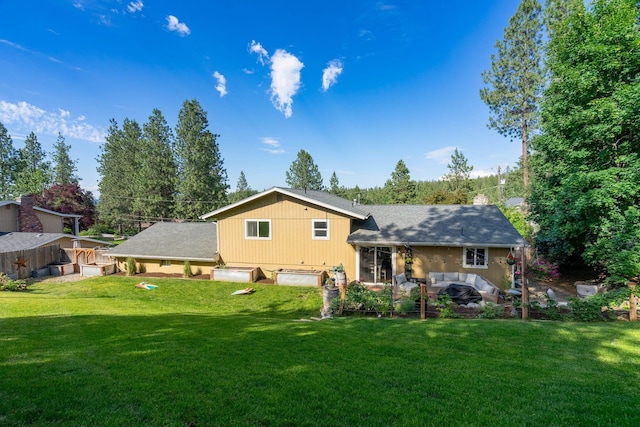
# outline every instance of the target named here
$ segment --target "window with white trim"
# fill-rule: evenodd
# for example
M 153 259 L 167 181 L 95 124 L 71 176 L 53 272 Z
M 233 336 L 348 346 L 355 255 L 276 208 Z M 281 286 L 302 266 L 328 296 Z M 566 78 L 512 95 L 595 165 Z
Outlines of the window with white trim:
M 266 240 L 271 239 L 271 220 L 245 220 L 245 239 L 264 239 Z
M 329 232 L 329 222 L 328 218 L 323 220 L 312 220 L 312 239 L 317 240 L 329 240 L 330 237 Z
M 488 248 L 476 248 L 468 247 L 463 249 L 463 266 L 466 268 L 488 268 Z

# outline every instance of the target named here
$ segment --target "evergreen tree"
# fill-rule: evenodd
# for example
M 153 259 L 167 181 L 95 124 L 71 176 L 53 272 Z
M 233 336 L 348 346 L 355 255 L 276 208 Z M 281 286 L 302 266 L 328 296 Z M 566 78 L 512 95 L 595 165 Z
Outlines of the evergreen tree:
M 636 0 L 596 0 L 588 10 L 582 5 L 558 23 L 547 48 L 547 67 L 552 77 L 542 107 L 542 134 L 534 139 L 532 164 L 535 172 L 531 195 L 532 217 L 540 227 L 536 240 L 539 246 L 561 263 L 580 258 L 589 264 L 603 266 L 614 280 L 624 281 L 640 274 L 640 108 L 640 41 L 638 4 Z
M 314 162 L 310 154 L 304 150 L 300 150 L 297 155 L 297 158 L 291 164 L 289 169 L 286 173 L 286 183 L 290 188 L 308 190 L 323 190 L 323 181 L 317 165 Z
M 18 160 L 18 154 L 13 145 L 13 141 L 4 125 L 0 122 L 0 200 L 8 200 L 16 197 L 13 191 L 14 183 Z
M 451 162 L 447 165 L 449 172 L 445 178 L 449 184 L 449 190 L 453 193 L 457 193 L 456 200 L 464 200 L 463 204 L 468 202 L 472 188 L 472 184 L 470 180 L 470 174 L 473 169 L 473 166 L 468 165 L 468 161 L 464 154 L 456 148 L 451 156 Z
M 229 195 L 229 202 L 232 203 L 242 200 L 253 195 L 258 192 L 254 190 L 248 185 L 245 175 L 243 171 L 241 171 L 238 179 L 236 187 L 236 191 Z
M 25 146 L 19 150 L 19 154 L 18 171 L 15 184 L 16 192 L 20 194 L 31 194 L 40 195 L 49 185 L 51 180 L 50 165 L 46 160 L 46 154 L 42 148 L 35 134 L 32 131 L 25 140 Z
M 178 174 L 178 183 L 177 187 L 178 203 L 176 209 L 178 216 L 184 219 L 197 219 L 199 216 L 223 206 L 227 203 L 228 178 L 216 140 L 219 135 L 213 134 L 207 129 L 208 125 L 207 114 L 196 99 L 184 101 L 178 117 L 178 122 L 176 128 L 176 146 Z
M 136 186 L 138 166 L 136 159 L 136 154 L 141 137 L 141 130 L 136 121 L 125 119 L 121 130 L 116 121 L 112 118 L 105 142 L 101 147 L 102 152 L 98 159 L 98 171 L 101 176 L 98 186 L 100 191 L 100 198 L 97 208 L 101 222 L 117 228 L 121 232 L 133 226 L 136 217 L 132 216 L 134 201 L 137 196 L 136 191 Z
M 501 135 L 521 139 L 522 153 L 523 184 L 526 190 L 529 184 L 529 164 L 528 160 L 530 139 L 537 129 L 538 125 L 537 115 L 544 82 L 544 75 L 541 64 L 542 42 L 542 11 L 540 3 L 536 0 L 522 0 L 504 31 L 504 39 L 496 42 L 497 55 L 491 54 L 491 69 L 482 73 L 483 80 L 486 86 L 480 90 L 480 97 L 490 108 L 489 128 L 496 129 Z
M 173 148 L 173 132 L 167 124 L 162 112 L 158 109 L 154 109 L 147 122 L 143 126 L 143 133 L 140 143 L 140 147 L 137 151 L 136 196 L 133 203 L 134 212 L 140 215 L 143 220 L 153 222 L 173 217 L 174 211 L 174 201 L 176 190 L 176 178 L 177 172 Z
M 59 184 L 78 183 L 78 178 L 76 175 L 77 170 L 76 161 L 72 160 L 69 155 L 69 150 L 71 149 L 71 145 L 65 144 L 65 139 L 61 133 L 59 133 L 56 143 L 54 145 L 54 150 L 52 154 L 53 160 L 53 184 Z
M 330 193 L 338 196 L 341 195 L 342 191 L 339 184 L 339 180 L 337 176 L 335 171 L 334 171 L 330 178 L 329 185 L 329 191 Z
M 392 204 L 405 204 L 414 202 L 416 193 L 415 188 L 415 184 L 410 177 L 410 172 L 403 160 L 399 160 L 392 174 L 390 179 L 386 181 L 384 188 L 387 201 Z

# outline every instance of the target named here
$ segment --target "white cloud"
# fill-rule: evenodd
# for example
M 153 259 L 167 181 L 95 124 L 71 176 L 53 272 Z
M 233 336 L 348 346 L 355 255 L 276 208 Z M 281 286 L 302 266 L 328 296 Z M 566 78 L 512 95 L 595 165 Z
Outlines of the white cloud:
M 496 172 L 495 172 L 490 169 L 479 169 L 477 170 L 475 169 L 470 172 L 469 176 L 473 179 L 481 177 L 487 177 L 492 175 L 496 175 Z
M 167 22 L 167 29 L 171 31 L 176 31 L 181 36 L 190 35 L 191 31 L 185 23 L 179 22 L 178 18 L 172 15 L 168 15 L 166 18 Z
M 267 145 L 272 148 L 261 148 L 262 150 L 267 152 L 271 154 L 281 154 L 285 152 L 285 150 L 279 147 L 281 146 L 280 142 L 277 138 L 271 137 L 262 137 L 261 140 L 263 144 Z
M 429 152 L 425 154 L 426 159 L 433 160 L 440 164 L 448 164 L 451 160 L 451 156 L 457 147 L 452 146 L 448 146 L 435 150 Z
M 226 84 L 226 78 L 222 74 L 217 71 L 216 70 L 213 74 L 213 76 L 217 82 L 215 89 L 220 93 L 220 97 L 224 97 L 227 93 Z
M 271 77 L 272 81 L 270 90 L 272 103 L 276 108 L 284 114 L 286 118 L 290 118 L 292 115 L 293 96 L 298 92 L 301 82 L 300 72 L 304 65 L 298 58 L 282 49 L 278 49 L 271 58 Z
M 271 137 L 265 137 L 261 138 L 261 140 L 263 143 L 272 147 L 277 148 L 281 146 L 280 142 L 277 138 Z
M 258 55 L 259 62 L 263 65 L 270 63 L 271 69 L 271 85 L 269 91 L 272 103 L 276 109 L 282 112 L 286 118 L 290 118 L 293 114 L 292 110 L 293 96 L 297 94 L 301 84 L 300 70 L 305 66 L 297 57 L 282 49 L 278 49 L 270 58 L 267 51 L 260 43 L 252 40 L 249 47 L 249 51 Z
M 142 0 L 135 0 L 137 1 L 133 1 L 127 6 L 127 10 L 131 13 L 139 12 L 142 11 L 144 5 Z
M 54 135 L 60 133 L 67 137 L 75 138 L 88 141 L 102 143 L 105 138 L 105 132 L 89 124 L 83 122 L 85 116 L 80 116 L 77 120 L 70 119 L 71 113 L 67 111 L 59 108 L 57 112 L 49 112 L 23 101 L 15 104 L 0 100 L 0 122 L 16 126 L 18 131 L 53 134 Z
M 341 61 L 336 58 L 328 63 L 328 66 L 323 70 L 322 81 L 322 88 L 325 93 L 328 90 L 330 86 L 334 85 L 337 81 L 338 77 L 343 71 L 343 65 Z
M 264 64 L 269 62 L 269 56 L 267 51 L 262 46 L 262 45 L 254 40 L 252 40 L 249 47 L 249 51 L 252 53 L 256 53 L 258 56 L 258 60 L 263 66 Z

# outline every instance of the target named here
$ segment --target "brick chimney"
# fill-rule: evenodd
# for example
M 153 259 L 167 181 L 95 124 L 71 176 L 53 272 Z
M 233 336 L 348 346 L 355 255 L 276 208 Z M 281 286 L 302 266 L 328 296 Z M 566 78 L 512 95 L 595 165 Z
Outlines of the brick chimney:
M 23 232 L 32 232 L 43 233 L 43 226 L 36 214 L 33 208 L 34 202 L 34 195 L 21 195 L 17 200 L 20 204 L 18 215 L 18 231 Z

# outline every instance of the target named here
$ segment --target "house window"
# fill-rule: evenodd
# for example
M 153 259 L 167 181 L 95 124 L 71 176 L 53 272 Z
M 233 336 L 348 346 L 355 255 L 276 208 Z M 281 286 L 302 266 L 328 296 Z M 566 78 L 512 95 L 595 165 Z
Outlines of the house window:
M 325 219 L 326 220 L 312 220 L 312 239 L 317 240 L 329 240 L 329 220 Z
M 169 260 L 163 260 L 160 262 L 160 266 L 163 267 L 170 267 L 171 265 L 171 261 Z
M 271 220 L 245 220 L 245 228 L 246 232 L 245 237 L 248 239 L 271 239 Z
M 488 248 L 463 248 L 463 263 L 464 267 L 469 268 L 488 268 Z

